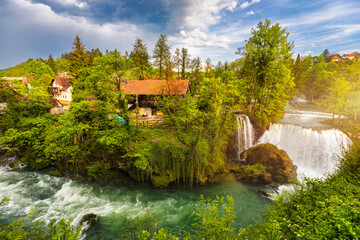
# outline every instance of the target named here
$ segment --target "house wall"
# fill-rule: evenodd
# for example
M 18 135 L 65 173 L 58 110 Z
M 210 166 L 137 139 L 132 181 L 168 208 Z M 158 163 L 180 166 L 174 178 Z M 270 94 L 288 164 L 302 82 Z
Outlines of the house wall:
M 72 101 L 72 87 L 70 87 L 65 91 L 60 91 L 61 94 L 60 95 L 54 94 L 54 97 L 60 101 L 64 101 L 68 102 Z
M 55 107 L 50 109 L 50 114 L 59 114 L 64 112 L 64 108 L 62 107 Z
M 140 106 L 139 111 L 140 116 L 144 116 L 145 115 L 149 117 L 150 116 L 152 116 L 152 109 L 149 107 L 141 107 Z

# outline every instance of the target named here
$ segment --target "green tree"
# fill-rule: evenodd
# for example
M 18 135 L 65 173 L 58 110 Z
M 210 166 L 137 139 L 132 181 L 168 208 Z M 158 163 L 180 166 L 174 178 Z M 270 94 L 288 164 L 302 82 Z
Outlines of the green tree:
M 347 108 L 347 106 L 349 102 L 350 84 L 349 82 L 344 79 L 346 78 L 344 78 L 339 77 L 334 79 L 334 80 L 331 84 L 328 91 L 329 93 L 326 97 L 324 102 L 323 104 L 327 109 L 329 111 L 333 113 L 333 119 L 336 113 L 337 114 L 338 114 L 340 119 L 340 116 L 344 114 Z
M 55 75 L 51 68 L 46 64 L 40 61 L 34 60 L 33 60 L 24 64 L 22 68 L 26 71 L 26 74 L 31 76 L 35 76 L 36 79 L 38 79 L 42 77 L 42 75 L 47 74 L 51 76 L 52 77 L 56 76 Z
M 184 48 L 182 48 L 181 51 L 181 76 L 183 80 L 184 78 L 185 80 L 186 70 L 188 67 L 191 61 L 190 58 L 190 54 L 188 53 L 188 49 Z
M 148 53 L 147 50 L 146 44 L 144 44 L 142 40 L 139 38 L 138 37 L 135 41 L 135 43 L 133 46 L 133 50 L 130 55 L 130 59 L 135 63 L 133 64 L 141 70 L 141 79 L 144 79 L 144 73 L 149 70 L 150 66 L 149 58 L 150 58 Z
M 195 213 L 197 222 L 194 224 L 199 230 L 196 231 L 196 239 L 236 239 L 236 229 L 231 226 L 234 222 L 235 216 L 233 212 L 233 201 L 232 197 L 228 196 L 227 199 L 227 204 L 224 199 L 217 196 L 215 200 L 210 199 L 206 200 L 201 196 L 201 205 L 196 207 Z
M 245 62 L 245 80 L 250 88 L 248 94 L 249 109 L 253 108 L 251 105 L 255 100 L 255 110 L 260 114 L 264 113 L 269 121 L 276 121 L 280 119 L 287 101 L 291 96 L 294 83 L 290 73 L 291 55 L 292 45 L 288 40 L 289 33 L 278 24 L 272 25 L 270 20 L 266 18 L 265 22 L 260 22 L 256 29 L 252 29 L 251 36 L 244 46 Z
M 170 47 L 167 42 L 168 40 L 166 36 L 166 35 L 161 34 L 155 46 L 153 53 L 153 58 L 155 59 L 154 64 L 159 70 L 159 77 L 162 78 L 163 78 L 164 73 L 165 69 L 165 63 L 171 59 Z
M 85 47 L 81 41 L 78 35 L 77 35 L 74 40 L 72 50 L 69 54 L 69 58 L 70 62 L 69 67 L 69 72 L 70 70 L 69 76 L 72 83 L 73 83 L 77 80 L 79 76 L 79 72 L 82 68 L 87 67 L 90 65 L 90 60 Z
M 322 54 L 324 58 L 325 62 L 330 62 L 331 60 L 331 55 L 328 49 L 325 49 Z
M 205 70 L 204 68 L 205 72 L 205 77 L 209 78 L 210 76 L 211 78 L 210 74 L 213 68 L 213 66 L 212 66 L 210 58 L 207 58 L 205 64 Z
M 177 71 L 177 78 L 180 79 L 180 73 L 181 59 L 181 55 L 180 50 L 181 49 L 177 48 L 176 49 L 173 57 L 174 67 L 176 67 Z
M 61 74 L 62 72 L 62 74 L 67 73 L 69 73 L 70 65 L 70 61 L 66 58 L 57 58 L 55 61 L 56 69 L 57 73 Z
M 50 54 L 47 61 L 46 62 L 46 63 L 52 70 L 55 74 L 57 73 L 57 69 L 56 68 L 55 62 L 51 54 Z
M 116 90 L 120 91 L 120 87 L 122 82 L 126 81 L 125 77 L 126 73 L 131 67 L 131 62 L 123 56 L 121 56 L 121 53 L 116 50 L 108 52 L 108 53 L 96 58 L 94 61 L 92 68 L 95 72 L 102 73 L 103 80 L 111 82 L 114 86 L 113 86 Z

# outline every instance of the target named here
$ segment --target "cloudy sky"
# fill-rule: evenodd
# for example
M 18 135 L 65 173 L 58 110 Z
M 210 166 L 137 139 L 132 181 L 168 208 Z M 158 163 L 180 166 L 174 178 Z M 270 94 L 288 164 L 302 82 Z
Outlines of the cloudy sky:
M 136 37 L 143 39 L 151 53 L 160 34 L 167 34 L 173 52 L 177 47 L 187 47 L 192 57 L 200 56 L 203 61 L 209 56 L 214 64 L 221 59 L 231 61 L 239 57 L 235 53 L 236 49 L 244 45 L 245 41 L 250 35 L 251 28 L 255 28 L 259 21 L 269 18 L 274 24 L 278 22 L 290 32 L 290 38 L 295 44 L 294 53 L 317 55 L 323 52 L 325 48 L 334 53 L 349 53 L 355 51 L 360 51 L 360 0 L 178 0 L 0 0 L 0 69 L 13 66 L 30 58 L 47 58 L 50 53 L 55 57 L 71 50 L 73 40 L 77 33 L 87 49 L 98 48 L 102 51 L 117 49 L 123 53 L 131 50 Z

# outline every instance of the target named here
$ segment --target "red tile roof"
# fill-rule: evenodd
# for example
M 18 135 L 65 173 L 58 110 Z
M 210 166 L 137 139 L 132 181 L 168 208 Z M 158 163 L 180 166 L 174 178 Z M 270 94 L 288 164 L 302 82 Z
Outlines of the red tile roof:
M 356 56 L 358 54 L 354 53 L 350 53 L 352 54 L 344 54 L 344 56 L 351 57 L 352 56 Z
M 168 95 L 185 95 L 189 90 L 189 80 L 130 80 L 128 84 L 124 86 L 123 91 L 128 94 L 145 95 L 159 95 L 163 94 Z
M 63 86 L 59 89 L 62 91 L 68 90 L 67 89 L 71 86 L 70 83 L 70 79 L 68 77 L 58 76 L 54 78 L 53 81 L 55 81 L 61 86 Z M 52 81 L 51 86 L 53 83 Z

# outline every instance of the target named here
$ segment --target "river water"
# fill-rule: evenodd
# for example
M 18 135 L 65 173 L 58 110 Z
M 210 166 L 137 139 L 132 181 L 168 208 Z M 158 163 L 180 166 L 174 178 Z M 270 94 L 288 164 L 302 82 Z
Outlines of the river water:
M 222 183 L 196 188 L 192 191 L 186 190 L 156 190 L 147 185 L 139 185 L 131 189 L 125 187 L 103 186 L 96 184 L 87 184 L 69 180 L 65 178 L 52 177 L 46 172 L 12 171 L 2 168 L 0 172 L 0 198 L 6 197 L 12 200 L 0 207 L 0 224 L 6 224 L 21 216 L 26 216 L 32 209 L 37 210 L 32 219 L 37 220 L 72 218 L 72 225 L 79 226 L 82 218 L 85 214 L 93 213 L 99 215 L 99 224 L 97 228 L 84 233 L 85 239 L 114 239 L 119 236 L 119 232 L 125 232 L 129 229 L 125 223 L 128 217 L 143 217 L 147 212 L 154 213 L 159 217 L 161 226 L 166 227 L 172 233 L 178 233 L 182 230 L 193 231 L 192 222 L 193 224 L 195 205 L 200 203 L 200 195 L 214 199 L 216 195 L 223 196 L 231 195 L 235 202 L 236 223 L 233 227 L 244 227 L 260 219 L 266 206 L 270 201 L 257 195 L 257 191 L 260 187 L 246 185 L 236 181 L 233 176 L 226 177 Z
M 256 191 L 264 187 L 247 185 L 236 181 L 234 177 L 230 175 L 225 178 L 223 182 L 207 186 L 198 187 L 193 190 L 161 190 L 153 189 L 148 185 L 137 185 L 132 188 L 113 186 L 101 186 L 97 184 L 88 184 L 70 180 L 65 178 L 51 177 L 48 172 L 16 171 L 10 171 L 4 167 L 0 169 L 0 199 L 6 197 L 12 200 L 0 207 L 0 224 L 6 224 L 21 216 L 25 216 L 33 209 L 38 211 L 33 215 L 32 220 L 41 220 L 71 218 L 73 225 L 79 226 L 82 218 L 85 214 L 93 213 L 99 215 L 99 225 L 93 230 L 83 232 L 83 238 L 88 239 L 114 239 L 119 237 L 120 232 L 125 232 L 129 229 L 125 222 L 130 217 L 144 216 L 147 212 L 154 213 L 159 217 L 161 226 L 168 228 L 169 232 L 177 234 L 182 230 L 195 231 L 191 224 L 193 223 L 195 206 L 200 203 L 200 195 L 214 199 L 217 195 L 226 197 L 228 194 L 234 198 L 234 207 L 236 218 L 234 227 L 244 227 L 256 221 L 260 220 L 264 210 L 270 201 L 258 195 Z M 336 158 L 351 142 L 343 133 L 321 123 L 322 120 L 332 116 L 318 112 L 304 111 L 292 111 L 287 113 L 279 124 L 272 124 L 260 139 L 258 143 L 270 142 L 285 150 L 298 168 L 300 175 L 310 177 L 321 177 L 335 169 L 337 163 Z M 238 120 L 239 129 L 237 139 L 239 146 L 242 150 L 251 146 L 253 133 L 248 131 L 253 131 L 249 121 L 246 117 Z

